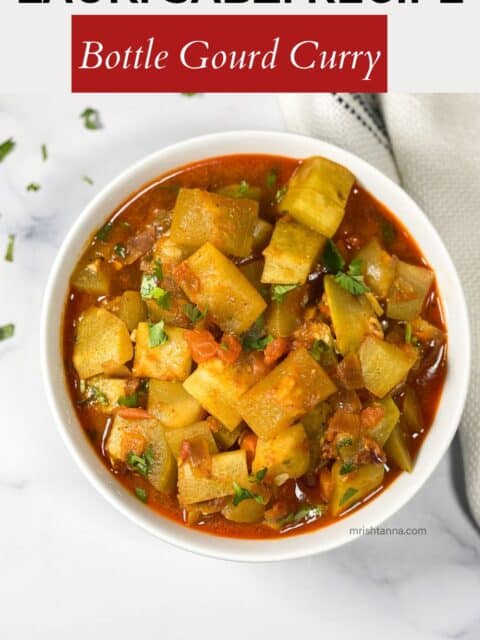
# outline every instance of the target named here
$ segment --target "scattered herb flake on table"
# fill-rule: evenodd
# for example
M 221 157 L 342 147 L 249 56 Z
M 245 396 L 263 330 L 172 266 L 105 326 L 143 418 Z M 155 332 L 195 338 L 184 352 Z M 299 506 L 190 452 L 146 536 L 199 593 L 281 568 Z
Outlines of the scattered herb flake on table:
M 6 324 L 8 325 L 1 326 L 0 329 L 0 341 L 2 341 L 13 337 L 15 332 L 15 325 L 11 324 Z
M 10 138 L 0 144 L 0 162 L 2 162 L 14 149 L 16 145 L 15 141 L 11 138 Z
M 35 182 L 31 182 L 33 183 L 28 184 L 26 188 L 27 191 L 30 192 L 37 192 L 41 189 L 41 185 Z
M 48 157 L 48 150 L 46 144 L 42 144 L 41 147 L 42 158 L 44 162 L 47 161 Z
M 8 242 L 6 251 L 5 256 L 5 261 L 12 262 L 14 261 L 14 253 L 15 239 L 15 235 L 11 233 L 8 237 Z
M 84 119 L 84 125 L 86 129 L 93 130 L 98 130 L 103 128 L 101 120 L 99 110 L 92 108 L 87 108 L 81 113 L 80 118 Z

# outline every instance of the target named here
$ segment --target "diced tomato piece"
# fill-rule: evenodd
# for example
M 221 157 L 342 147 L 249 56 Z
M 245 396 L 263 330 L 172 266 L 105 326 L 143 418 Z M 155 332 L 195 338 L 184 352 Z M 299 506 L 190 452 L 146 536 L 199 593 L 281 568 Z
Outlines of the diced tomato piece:
M 224 334 L 218 349 L 218 356 L 225 362 L 232 364 L 238 359 L 242 350 L 242 346 L 239 340 L 235 336 L 227 334 Z
M 198 364 L 206 361 L 218 355 L 219 346 L 210 332 L 205 330 L 204 331 L 194 330 L 188 331 L 188 330 L 183 333 L 190 348 L 192 359 Z
M 385 412 L 384 408 L 381 406 L 371 406 L 365 408 L 361 411 L 360 418 L 361 426 L 366 429 L 372 428 L 375 426 L 384 418 Z
M 153 417 L 149 412 L 144 409 L 140 408 L 122 408 L 117 411 L 117 415 L 123 418 L 128 420 L 145 419 L 149 419 Z
M 267 345 L 264 351 L 265 364 L 270 365 L 275 362 L 287 352 L 289 347 L 289 341 L 285 338 L 280 337 L 276 338 Z

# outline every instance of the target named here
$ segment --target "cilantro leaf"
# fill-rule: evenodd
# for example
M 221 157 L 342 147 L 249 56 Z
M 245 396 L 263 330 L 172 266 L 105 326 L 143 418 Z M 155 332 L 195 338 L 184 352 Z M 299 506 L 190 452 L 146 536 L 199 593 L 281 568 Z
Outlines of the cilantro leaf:
M 142 278 L 141 287 L 140 291 L 142 299 L 150 300 L 151 299 L 156 301 L 159 306 L 166 309 L 170 306 L 170 293 L 164 289 L 158 286 L 158 278 L 154 275 L 148 274 L 144 274 Z
M 247 499 L 251 499 L 255 500 L 259 504 L 264 504 L 265 502 L 263 496 L 254 493 L 247 489 L 242 487 L 234 481 L 233 484 L 234 491 L 233 498 L 233 505 L 236 506 L 242 501 Z
M 291 291 L 297 288 L 299 286 L 296 284 L 278 284 L 272 286 L 271 295 L 271 299 L 279 304 L 283 303 L 285 295 Z
M 0 144 L 0 162 L 2 162 L 14 149 L 16 145 L 15 141 L 11 138 L 10 138 Z
M 353 444 L 353 439 L 348 437 L 344 438 L 338 443 L 337 448 L 340 449 L 347 446 L 352 446 Z
M 353 471 L 354 470 L 354 466 L 352 462 L 347 462 L 343 464 L 340 469 L 340 475 L 345 475 Z
M 194 326 L 198 322 L 205 317 L 208 311 L 208 307 L 203 312 L 195 305 L 189 303 L 184 305 L 183 310 L 185 315 L 191 322 Z
M 152 446 L 150 444 L 145 451 L 143 455 L 140 456 L 131 451 L 127 454 L 127 465 L 139 473 L 146 478 L 150 471 L 154 461 L 153 450 Z
M 135 493 L 136 497 L 142 502 L 146 504 L 148 499 L 148 495 L 146 490 L 140 487 L 136 487 L 135 489 Z
M 162 281 L 164 277 L 163 272 L 162 265 L 161 261 L 157 259 L 156 261 L 155 259 L 153 274 L 159 283 Z
M 121 243 L 117 243 L 114 247 L 114 253 L 123 259 L 125 259 L 127 254 L 126 246 Z
M 329 345 L 324 341 L 320 339 L 315 340 L 310 350 L 310 354 L 317 362 L 321 360 L 321 355 L 329 350 Z
M 241 341 L 243 349 L 246 351 L 259 351 L 264 349 L 269 343 L 273 341 L 273 337 L 269 335 L 265 335 L 264 317 L 263 313 L 255 322 L 249 330 L 249 331 L 244 334 Z
M 290 513 L 277 521 L 280 525 L 295 524 L 303 520 L 321 516 L 325 513 L 325 507 L 322 505 L 304 505 L 295 512 Z
M 246 335 L 242 340 L 242 346 L 245 351 L 263 351 L 273 340 L 273 336 L 269 335 L 259 338 L 252 338 Z
M 287 191 L 288 188 L 286 184 L 276 191 L 275 198 L 277 204 L 279 204 L 285 195 Z
M 358 489 L 352 488 L 354 487 L 349 487 L 345 492 L 340 500 L 339 505 L 339 506 L 343 506 L 346 503 L 357 493 L 358 493 Z
M 165 344 L 168 340 L 168 336 L 164 329 L 165 325 L 164 321 L 162 320 L 157 323 L 149 327 L 149 344 L 150 348 L 156 347 Z
M 86 399 L 87 403 L 106 405 L 110 404 L 109 403 L 108 399 L 105 393 L 98 388 L 94 385 L 88 385 L 87 390 L 87 395 Z
M 250 187 L 249 183 L 245 180 L 241 180 L 241 181 L 238 188 L 238 192 L 239 196 L 242 196 L 248 193 Z
M 266 185 L 269 189 L 273 189 L 275 186 L 277 182 L 278 178 L 278 173 L 276 169 L 271 169 L 267 175 L 266 178 Z
M 86 184 L 93 185 L 94 183 L 94 182 L 91 178 L 87 176 L 83 176 L 82 179 Z
M 343 272 L 338 272 L 335 277 L 335 281 L 346 290 L 354 296 L 358 296 L 370 291 L 370 290 L 365 283 L 361 271 L 362 260 L 357 258 L 350 263 L 347 273 Z
M 42 144 L 41 147 L 42 160 L 45 162 L 48 158 L 48 151 L 47 146 L 46 144 Z
M 15 332 L 15 325 L 11 324 L 6 324 L 8 325 L 0 326 L 0 341 L 2 341 L 13 337 Z
M 101 124 L 100 114 L 98 110 L 93 108 L 87 108 L 81 113 L 80 118 L 84 120 L 84 125 L 86 129 L 93 130 L 97 130 L 102 128 L 102 122 Z
M 111 222 L 107 222 L 106 224 L 101 227 L 98 231 L 95 236 L 95 238 L 101 241 L 106 241 L 111 231 L 113 225 Z
M 322 261 L 323 265 L 327 268 L 329 272 L 335 274 L 343 270 L 345 265 L 345 261 L 334 242 L 330 239 L 328 239 L 322 256 Z
M 126 407 L 131 408 L 137 407 L 139 402 L 138 395 L 137 393 L 132 393 L 134 394 L 120 396 L 117 401 L 118 405 Z
M 268 471 L 268 467 L 264 467 L 255 473 L 253 475 L 253 473 L 249 475 L 249 481 L 253 483 L 259 483 L 263 481 Z
M 41 189 L 41 185 L 35 182 L 32 182 L 27 185 L 26 190 L 29 192 L 37 192 Z
M 14 260 L 14 253 L 15 235 L 11 234 L 8 237 L 8 242 L 6 251 L 4 259 L 9 262 L 13 262 Z

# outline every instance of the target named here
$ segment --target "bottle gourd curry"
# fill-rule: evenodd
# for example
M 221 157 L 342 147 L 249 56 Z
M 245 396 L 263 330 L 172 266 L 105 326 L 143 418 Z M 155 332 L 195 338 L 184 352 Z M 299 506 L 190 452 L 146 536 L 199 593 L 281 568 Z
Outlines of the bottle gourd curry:
M 347 168 L 321 157 L 299 160 L 265 155 L 234 155 L 209 159 L 165 174 L 129 198 L 95 234 L 72 274 L 65 311 L 63 341 L 66 376 L 79 421 L 105 465 L 134 496 L 164 516 L 216 535 L 256 538 L 290 535 L 331 524 L 384 490 L 402 472 L 415 473 L 415 456 L 434 418 L 445 375 L 447 337 L 435 277 L 408 231 L 356 181 Z

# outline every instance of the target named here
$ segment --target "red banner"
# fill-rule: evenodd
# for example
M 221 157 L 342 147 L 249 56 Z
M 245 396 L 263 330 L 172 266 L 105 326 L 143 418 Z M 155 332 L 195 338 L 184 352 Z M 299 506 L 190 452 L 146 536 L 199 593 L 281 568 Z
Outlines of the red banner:
M 359 92 L 383 92 L 387 90 L 387 16 L 372 15 L 360 16 L 255 16 L 251 15 L 233 16 L 156 16 L 92 16 L 72 16 L 72 92 L 320 92 L 324 91 Z

